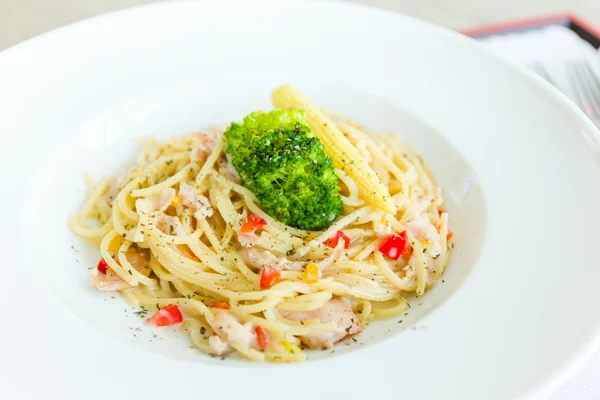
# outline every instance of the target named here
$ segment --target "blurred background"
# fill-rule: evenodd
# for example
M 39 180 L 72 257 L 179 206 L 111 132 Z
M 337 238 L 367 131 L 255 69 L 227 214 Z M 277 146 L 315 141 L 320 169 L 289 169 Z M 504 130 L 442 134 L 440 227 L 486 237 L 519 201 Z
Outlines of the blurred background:
M 476 26 L 565 11 L 570 11 L 585 17 L 595 25 L 600 26 L 600 0 L 345 0 L 367 4 L 412 15 L 452 29 L 462 30 Z M 118 9 L 156 2 L 160 0 L 0 0 L 0 50 L 54 28 L 89 17 Z

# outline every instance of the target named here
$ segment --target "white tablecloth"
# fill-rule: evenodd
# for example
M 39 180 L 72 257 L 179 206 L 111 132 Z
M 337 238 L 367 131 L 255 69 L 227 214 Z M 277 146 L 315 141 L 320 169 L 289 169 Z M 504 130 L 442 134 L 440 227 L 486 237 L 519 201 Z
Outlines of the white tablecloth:
M 585 366 L 585 368 L 572 378 L 549 399 L 551 400 L 596 400 L 600 399 L 600 354 L 596 354 L 594 358 Z

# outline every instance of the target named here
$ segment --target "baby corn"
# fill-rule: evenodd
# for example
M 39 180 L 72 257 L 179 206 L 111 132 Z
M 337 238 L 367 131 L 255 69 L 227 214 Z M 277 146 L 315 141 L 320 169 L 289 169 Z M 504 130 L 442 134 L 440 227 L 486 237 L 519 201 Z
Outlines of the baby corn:
M 272 101 L 275 107 L 286 109 L 304 109 L 307 114 L 307 121 L 316 137 L 320 139 L 324 146 L 326 154 L 331 158 L 335 167 L 343 170 L 356 182 L 362 197 L 372 205 L 391 214 L 395 214 L 396 210 L 392 198 L 377 175 L 365 160 L 338 128 L 315 106 L 299 92 L 290 85 L 286 84 L 275 89 L 272 94 Z

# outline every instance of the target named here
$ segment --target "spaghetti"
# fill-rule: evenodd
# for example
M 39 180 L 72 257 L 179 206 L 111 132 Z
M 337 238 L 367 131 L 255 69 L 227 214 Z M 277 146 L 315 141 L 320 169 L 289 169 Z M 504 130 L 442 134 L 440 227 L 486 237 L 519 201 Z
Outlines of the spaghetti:
M 336 167 L 344 208 L 344 213 L 323 232 L 310 232 L 284 225 L 263 212 L 255 196 L 241 184 L 224 151 L 226 145 L 221 128 L 174 139 L 161 143 L 147 139 L 134 166 L 119 176 L 89 183 L 89 196 L 81 210 L 71 216 L 70 225 L 74 232 L 99 246 L 102 266 L 92 270 L 94 287 L 105 291 L 117 290 L 133 305 L 158 312 L 150 321 L 160 326 L 181 322 L 197 349 L 210 354 L 221 355 L 236 352 L 253 361 L 301 361 L 305 359 L 303 348 L 328 348 L 338 341 L 359 333 L 367 321 L 400 315 L 409 307 L 402 293 L 413 292 L 421 295 L 439 279 L 449 260 L 451 232 L 448 227 L 448 213 L 442 210 L 443 194 L 419 156 L 395 137 L 372 132 L 338 115 L 324 113 L 376 173 L 397 211 L 393 215 L 368 204 L 355 181 L 343 170 Z

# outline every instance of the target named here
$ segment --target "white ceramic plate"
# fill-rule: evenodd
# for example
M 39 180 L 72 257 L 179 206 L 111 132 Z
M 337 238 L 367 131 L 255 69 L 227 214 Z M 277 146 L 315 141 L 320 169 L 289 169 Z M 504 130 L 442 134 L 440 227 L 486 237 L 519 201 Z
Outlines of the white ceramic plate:
M 401 397 L 410 398 L 505 399 L 520 396 L 546 396 L 596 350 L 600 321 L 595 307 L 600 301 L 597 249 L 600 204 L 598 132 L 584 116 L 555 90 L 522 69 L 495 58 L 466 38 L 408 17 L 349 4 L 292 2 L 177 2 L 132 9 L 78 23 L 31 40 L 0 54 L 0 131 L 2 135 L 2 303 L 0 398 L 247 398 L 272 399 Z M 337 346 L 335 353 L 313 353 L 303 365 L 269 365 L 208 358 L 189 348 L 188 336 L 169 330 L 150 330 L 124 301 L 97 293 L 90 286 L 87 270 L 98 260 L 98 254 L 68 231 L 67 216 L 82 203 L 84 171 L 99 177 L 122 168 L 135 153 L 135 137 L 180 135 L 214 124 L 238 120 L 250 110 L 269 107 L 269 91 L 280 83 L 291 82 L 322 106 L 339 111 L 371 127 L 396 132 L 422 154 L 446 191 L 457 246 L 443 282 L 421 299 L 413 299 L 411 312 L 404 318 L 370 325 L 353 346 Z

